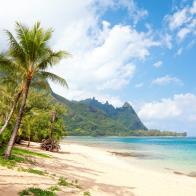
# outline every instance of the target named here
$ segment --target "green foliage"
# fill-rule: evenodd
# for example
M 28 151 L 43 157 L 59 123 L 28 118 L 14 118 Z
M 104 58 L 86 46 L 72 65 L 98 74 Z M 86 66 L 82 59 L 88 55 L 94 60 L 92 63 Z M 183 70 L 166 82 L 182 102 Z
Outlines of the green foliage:
M 83 196 L 91 196 L 90 192 L 89 191 L 85 191 L 83 194 Z
M 38 157 L 45 158 L 51 158 L 51 156 L 43 153 L 34 152 L 29 150 L 18 148 L 14 147 L 13 149 L 13 153 L 17 155 L 26 155 Z
M 53 192 L 58 191 L 60 191 L 60 188 L 56 185 L 52 186 L 47 189 Z
M 143 130 L 136 130 L 138 131 L 132 130 L 134 131 L 129 131 L 127 132 L 128 136 L 186 136 L 186 132 L 180 133 L 169 131 L 152 130 L 145 131 Z
M 68 179 L 61 176 L 58 181 L 58 185 L 63 186 L 69 186 L 71 184 L 66 180 Z
M 51 118 L 51 113 L 54 111 L 58 112 L 57 113 L 57 117 L 53 125 L 52 138 L 57 141 L 61 139 L 64 134 L 65 136 L 65 127 L 63 119 L 63 115 L 66 111 L 66 109 L 63 105 L 58 103 L 50 94 L 45 92 L 46 91 L 41 91 L 31 90 L 30 94 L 25 111 L 24 117 L 22 123 L 21 129 L 19 132 L 19 137 L 22 139 L 38 142 L 41 142 L 43 138 L 44 139 L 48 138 L 50 136 Z
M 32 163 L 32 160 L 31 160 L 24 156 L 31 156 L 45 158 L 50 158 L 50 156 L 43 153 L 31 152 L 33 151 L 18 148 L 14 147 L 13 150 L 12 156 L 7 160 L 4 159 L 3 156 L 5 148 L 5 146 L 1 147 L 0 148 L 0 165 L 3 166 L 10 168 L 13 168 L 17 166 L 17 163 Z M 37 172 L 37 175 L 39 172 L 41 176 L 42 171 L 37 171 L 35 170 L 34 172 L 34 169 L 29 169 L 25 172 L 35 173 Z M 44 176 L 46 173 L 47 172 L 44 172 Z
M 103 104 L 94 99 L 89 99 L 79 102 L 73 101 L 69 101 L 62 97 L 53 93 L 52 94 L 57 100 L 65 105 L 68 109 L 68 113 L 66 113 L 64 117 L 66 128 L 68 135 L 89 135 L 93 136 L 116 135 L 122 135 L 128 132 L 130 128 L 136 129 L 146 129 L 145 127 L 139 119 L 133 109 L 130 107 L 115 108 L 107 103 Z
M 81 189 L 81 187 L 78 182 L 78 180 L 76 180 L 68 181 L 68 179 L 61 176 L 58 181 L 58 185 L 61 186 L 65 186 L 66 187 L 70 186 L 75 187 L 79 189 Z
M 31 130 L 33 126 L 30 120 L 34 116 L 34 112 L 31 107 L 29 112 L 25 107 L 29 93 L 29 88 L 35 86 L 39 87 L 39 91 L 43 86 L 47 87 L 45 89 L 49 90 L 47 80 L 58 83 L 63 86 L 67 86 L 66 80 L 58 76 L 53 73 L 48 72 L 48 68 L 56 65 L 62 59 L 70 55 L 64 51 L 55 51 L 49 46 L 49 42 L 51 38 L 52 34 L 52 29 L 46 29 L 46 30 L 41 27 L 40 22 L 36 22 L 33 27 L 29 27 L 17 22 L 15 30 L 15 34 L 13 34 L 8 30 L 6 31 L 8 39 L 8 50 L 4 53 L 0 53 L 0 85 L 5 85 L 8 89 L 8 87 L 12 86 L 12 89 L 17 89 L 18 94 L 22 94 L 18 110 L 14 128 L 12 135 L 13 140 L 10 140 L 10 144 L 6 151 L 6 157 L 9 157 L 12 148 L 20 127 L 21 127 L 21 118 L 25 125 L 25 122 L 23 114 L 25 111 L 28 116 L 26 116 L 26 122 L 28 122 L 26 128 L 26 134 L 22 134 L 28 137 L 29 141 L 31 140 Z M 16 99 L 10 108 L 10 112 L 8 114 L 1 111 L 0 114 L 0 124 L 5 124 L 2 122 L 8 122 L 10 118 L 6 117 L 12 115 L 16 108 L 16 106 L 20 99 Z M 54 134 L 58 139 L 60 139 L 59 134 Z M 32 102 L 36 109 L 36 101 Z M 7 105 L 5 100 L 3 105 Z M 41 110 L 44 111 L 43 104 Z
M 1 147 L 0 150 L 0 165 L 11 169 L 12 168 L 16 167 L 17 163 L 27 163 L 32 162 L 27 158 L 19 156 L 14 155 L 16 154 L 12 154 L 12 155 L 9 159 L 5 160 L 3 157 L 3 155 L 5 147 Z
M 0 143 L 1 145 L 9 143 L 8 142 L 10 137 L 10 133 L 11 134 L 9 129 L 7 128 L 0 136 Z M 11 127 L 10 125 L 9 127 Z
M 21 196 L 31 195 L 38 196 L 56 196 L 56 195 L 55 193 L 51 191 L 45 190 L 38 188 L 31 187 L 33 188 L 29 188 L 24 190 L 19 193 L 20 195 Z
M 47 172 L 36 169 L 30 168 L 27 169 L 23 168 L 18 168 L 18 171 L 26 172 L 35 174 L 44 176 L 45 174 L 46 176 Z
M 18 134 L 17 141 L 21 139 L 29 140 L 30 138 L 30 141 L 41 142 L 43 138 L 44 139 L 48 138 L 49 136 L 49 131 L 51 124 L 50 125 L 51 114 L 54 109 L 57 113 L 57 117 L 53 127 L 53 131 L 52 135 L 53 139 L 58 140 L 60 140 L 65 134 L 65 123 L 63 119 L 63 115 L 65 114 L 67 110 L 66 109 L 63 105 L 58 103 L 50 94 L 45 91 L 37 91 L 32 89 L 29 97 L 22 122 L 22 124 Z M 9 125 L 5 131 L 0 135 L 0 144 L 6 144 L 9 140 L 11 133 L 10 129 L 11 130 L 12 130 L 15 122 L 15 116 L 13 116 L 12 121 L 10 121 Z M 3 125 L 3 120 L 2 118 L 2 124 L 0 125 Z M 3 108 L 0 108 L 0 112 L 1 110 Z M 1 121 L 1 116 L 0 118 L 0 123 Z

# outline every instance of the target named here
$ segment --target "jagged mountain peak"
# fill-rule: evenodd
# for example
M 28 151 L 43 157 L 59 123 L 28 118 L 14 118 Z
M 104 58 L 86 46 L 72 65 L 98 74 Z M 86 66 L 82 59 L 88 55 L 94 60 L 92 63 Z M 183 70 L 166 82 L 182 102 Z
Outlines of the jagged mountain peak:
M 125 102 L 122 107 L 125 108 L 132 108 L 132 106 L 127 102 Z
M 65 123 L 67 126 L 66 130 L 68 130 L 69 135 L 125 135 L 131 130 L 148 130 L 143 124 L 135 112 L 131 105 L 127 101 L 122 107 L 116 108 L 108 102 L 102 103 L 94 98 L 90 98 L 85 100 L 79 101 L 70 101 L 54 93 L 51 94 L 59 101 L 67 106 L 69 112 L 65 116 Z

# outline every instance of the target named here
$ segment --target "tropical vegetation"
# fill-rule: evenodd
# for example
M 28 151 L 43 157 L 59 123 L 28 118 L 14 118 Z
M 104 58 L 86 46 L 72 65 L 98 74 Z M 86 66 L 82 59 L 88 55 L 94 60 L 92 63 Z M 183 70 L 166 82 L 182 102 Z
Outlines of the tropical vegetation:
M 70 55 L 64 51 L 54 51 L 50 48 L 49 44 L 52 34 L 52 29 L 43 30 L 39 22 L 38 22 L 31 28 L 16 22 L 16 31 L 14 35 L 10 31 L 6 31 L 9 43 L 8 44 L 9 46 L 7 51 L 0 54 L 0 71 L 1 98 L 0 103 L 1 107 L 0 114 L 0 123 L 1 127 L 0 134 L 0 143 L 8 143 L 4 154 L 4 158 L 7 159 L 10 157 L 14 143 L 22 138 L 27 139 L 30 141 L 40 141 L 44 138 L 53 138 L 56 140 L 60 139 L 64 134 L 64 122 L 61 118 L 61 116 L 65 111 L 63 107 L 56 103 L 50 95 L 50 88 L 48 82 L 50 80 L 59 84 L 67 87 L 66 81 L 62 78 L 48 71 L 48 69 L 54 66 L 63 58 Z M 51 120 L 54 114 L 55 112 L 55 119 Z M 45 89 L 43 93 L 41 89 Z

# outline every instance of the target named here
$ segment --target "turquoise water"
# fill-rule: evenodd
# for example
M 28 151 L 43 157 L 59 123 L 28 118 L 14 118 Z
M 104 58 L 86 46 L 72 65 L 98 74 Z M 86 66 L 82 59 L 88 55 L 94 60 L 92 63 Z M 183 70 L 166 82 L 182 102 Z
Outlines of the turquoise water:
M 86 145 L 103 147 L 107 149 L 111 152 L 119 152 L 123 153 L 126 152 L 134 154 L 134 158 L 132 157 L 122 157 L 127 160 L 135 164 L 140 164 L 147 167 L 153 167 L 165 169 L 170 169 L 178 171 L 196 172 L 196 137 L 185 137 L 181 138 L 175 137 L 66 137 L 63 141 L 74 143 L 78 143 Z

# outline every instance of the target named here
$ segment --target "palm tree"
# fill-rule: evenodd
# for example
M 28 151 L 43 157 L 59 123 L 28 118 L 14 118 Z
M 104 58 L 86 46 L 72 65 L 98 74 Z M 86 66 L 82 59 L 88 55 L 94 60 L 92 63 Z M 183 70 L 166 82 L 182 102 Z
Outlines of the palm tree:
M 24 85 L 23 85 L 25 78 L 24 79 L 25 75 L 23 73 L 24 70 L 19 66 L 18 67 L 17 62 L 13 62 L 9 57 L 7 54 L 0 54 L 0 69 L 1 77 L 0 75 L 1 80 L 0 83 L 2 86 L 6 86 L 7 91 L 5 94 L 5 89 L 4 92 L 4 96 L 7 93 L 14 97 L 14 100 L 13 98 L 8 101 L 12 103 L 12 105 L 10 107 L 9 112 L 6 116 L 4 124 L 1 128 L 0 131 L 0 135 L 2 134 L 8 125 L 13 115 L 16 108 L 18 102 L 22 94 L 23 88 Z M 50 91 L 50 87 L 47 81 L 42 79 L 43 78 L 35 77 L 33 78 L 31 87 L 32 86 L 35 88 L 39 88 L 41 87 L 49 91 Z
M 12 117 L 14 112 L 19 99 L 22 93 L 22 91 L 19 91 L 15 97 L 13 103 L 13 104 L 10 111 L 5 120 L 4 125 L 1 127 L 0 132 L 0 136 L 2 134 L 8 125 L 9 121 L 10 123 L 11 117 Z
M 69 55 L 66 51 L 54 51 L 49 47 L 48 43 L 51 37 L 52 33 L 52 29 L 45 30 L 41 27 L 39 21 L 31 28 L 16 22 L 16 31 L 17 37 L 15 38 L 11 32 L 7 31 L 9 42 L 9 59 L 16 68 L 23 70 L 22 78 L 24 79 L 22 83 L 22 98 L 18 114 L 16 120 L 15 126 L 10 139 L 6 150 L 4 156 L 5 160 L 9 158 L 20 126 L 26 102 L 28 96 L 29 88 L 34 78 L 37 80 L 40 79 L 44 80 L 48 79 L 54 82 L 56 82 L 64 86 L 68 86 L 67 85 L 66 81 L 62 78 L 54 74 L 47 71 L 48 67 L 52 67 L 56 64 L 63 58 Z
M 6 128 L 15 110 L 17 104 L 22 93 L 22 88 L 21 84 L 19 87 L 18 80 L 18 73 L 20 73 L 18 69 L 15 68 L 17 68 L 13 63 L 7 56 L 7 54 L 0 54 L 0 74 L 1 72 L 0 79 L 0 83 L 2 87 L 0 87 L 6 89 L 4 95 L 7 94 L 8 95 L 15 98 L 10 98 L 9 102 L 10 101 L 12 103 L 10 107 L 10 111 L 6 116 L 4 124 L 1 128 L 0 131 L 0 133 L 1 135 Z
M 5 87 L 7 86 L 0 86 L 0 98 L 1 96 L 0 103 L 0 109 L 1 107 L 0 114 L 0 123 L 1 125 L 4 120 L 5 122 L 8 117 L 8 113 L 5 111 L 8 111 L 10 108 L 9 104 L 12 100 L 12 97 L 10 93 L 9 93 L 7 88 Z M 1 132 L 1 128 L 0 130 Z

